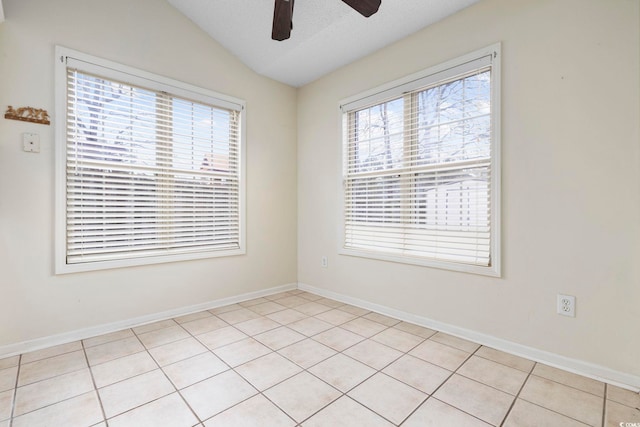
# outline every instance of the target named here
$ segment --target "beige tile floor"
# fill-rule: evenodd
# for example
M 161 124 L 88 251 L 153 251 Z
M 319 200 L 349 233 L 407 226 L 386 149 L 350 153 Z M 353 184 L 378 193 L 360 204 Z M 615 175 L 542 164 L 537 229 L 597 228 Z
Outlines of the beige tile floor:
M 461 339 L 301 291 L 292 291 L 142 326 L 0 360 L 0 427 L 77 426 L 186 426 L 331 426 L 517 426 L 614 426 L 640 424 L 639 394 L 508 354 Z

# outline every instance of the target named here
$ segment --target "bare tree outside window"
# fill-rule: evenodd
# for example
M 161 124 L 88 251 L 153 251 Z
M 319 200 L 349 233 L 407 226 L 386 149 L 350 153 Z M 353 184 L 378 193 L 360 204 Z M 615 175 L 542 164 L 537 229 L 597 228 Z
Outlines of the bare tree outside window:
M 491 70 L 484 69 L 470 74 L 454 78 L 348 114 L 347 177 L 345 182 L 346 206 L 346 236 L 348 246 L 376 250 L 375 245 L 382 245 L 387 250 L 437 258 L 442 256 L 455 259 L 465 257 L 465 240 L 474 252 L 480 238 L 488 237 L 490 218 L 491 102 Z

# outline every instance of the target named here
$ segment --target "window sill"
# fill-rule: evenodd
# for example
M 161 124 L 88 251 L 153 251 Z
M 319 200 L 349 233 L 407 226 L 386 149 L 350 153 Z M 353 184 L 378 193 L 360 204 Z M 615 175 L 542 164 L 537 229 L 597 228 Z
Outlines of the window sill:
M 423 258 L 406 256 L 379 252 L 341 248 L 337 251 L 340 255 L 344 255 L 383 261 L 427 267 L 459 272 L 501 278 L 500 266 L 495 263 L 491 266 L 485 267 L 475 265 L 467 264 Z

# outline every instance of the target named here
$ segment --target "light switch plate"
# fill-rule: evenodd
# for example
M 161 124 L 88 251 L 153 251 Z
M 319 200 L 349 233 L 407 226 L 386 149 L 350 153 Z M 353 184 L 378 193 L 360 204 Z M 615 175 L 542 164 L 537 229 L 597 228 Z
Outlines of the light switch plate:
M 25 152 L 40 153 L 40 142 L 39 135 L 35 133 L 23 133 L 23 149 Z

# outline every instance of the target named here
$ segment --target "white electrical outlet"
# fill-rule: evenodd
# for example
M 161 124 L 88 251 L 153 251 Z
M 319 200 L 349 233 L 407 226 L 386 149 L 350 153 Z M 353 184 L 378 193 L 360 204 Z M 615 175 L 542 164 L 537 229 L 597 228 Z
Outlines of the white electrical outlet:
M 570 317 L 575 317 L 575 309 L 576 301 L 575 296 L 566 295 L 558 294 L 557 297 L 557 312 L 558 314 Z
M 322 256 L 321 261 L 321 267 L 323 268 L 327 268 L 328 266 L 328 257 L 326 256 Z

